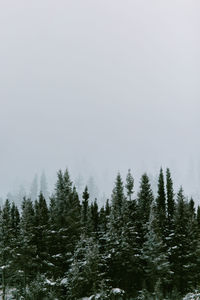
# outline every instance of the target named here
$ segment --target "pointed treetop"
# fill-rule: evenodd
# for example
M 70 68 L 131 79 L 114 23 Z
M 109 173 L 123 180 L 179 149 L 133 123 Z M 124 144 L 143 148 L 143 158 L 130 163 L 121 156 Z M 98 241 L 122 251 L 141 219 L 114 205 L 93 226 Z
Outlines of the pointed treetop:
M 87 201 L 89 198 L 88 187 L 86 186 L 82 196 L 85 201 Z
M 125 186 L 127 190 L 127 194 L 130 201 L 131 200 L 131 196 L 133 193 L 134 181 L 133 177 L 131 173 L 131 171 L 129 168 L 128 173 L 126 179 L 126 184 Z

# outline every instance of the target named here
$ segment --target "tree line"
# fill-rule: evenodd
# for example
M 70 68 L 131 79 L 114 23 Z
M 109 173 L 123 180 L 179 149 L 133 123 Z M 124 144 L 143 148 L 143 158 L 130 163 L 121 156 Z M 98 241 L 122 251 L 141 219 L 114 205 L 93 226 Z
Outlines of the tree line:
M 13 293 L 13 299 L 55 299 L 65 299 L 74 300 L 93 295 L 93 299 L 180 299 L 188 292 L 198 289 L 200 281 L 200 207 L 195 208 L 194 199 L 186 199 L 182 186 L 175 195 L 171 176 L 169 168 L 165 173 L 160 169 L 157 195 L 153 195 L 149 178 L 146 173 L 142 175 L 138 195 L 134 194 L 134 179 L 129 169 L 125 182 L 118 172 L 111 197 L 104 206 L 99 207 L 96 199 L 90 199 L 90 194 L 86 185 L 81 200 L 67 170 L 58 172 L 55 190 L 48 204 L 42 192 L 35 201 L 24 197 L 21 208 L 7 199 L 0 211 L 0 263 L 2 295 L 2 299 L 6 299 L 7 293 Z

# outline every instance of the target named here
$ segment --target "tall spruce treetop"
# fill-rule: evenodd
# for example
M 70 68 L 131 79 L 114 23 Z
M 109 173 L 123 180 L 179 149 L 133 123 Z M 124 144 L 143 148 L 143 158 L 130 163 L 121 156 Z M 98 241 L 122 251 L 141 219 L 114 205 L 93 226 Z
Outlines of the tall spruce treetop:
M 119 237 L 123 230 L 124 220 L 124 215 L 125 211 L 126 203 L 127 202 L 125 198 L 124 191 L 123 182 L 120 173 L 118 173 L 116 179 L 114 188 L 112 194 L 111 199 L 112 201 L 110 219 L 110 231 L 112 235 L 115 231 L 118 235 L 118 239 Z
M 123 182 L 121 176 L 119 172 L 116 177 L 115 186 L 113 190 L 112 197 L 112 205 L 113 211 L 121 214 L 122 210 L 122 208 L 124 200 Z
M 59 202 L 60 201 L 66 200 L 66 196 L 67 197 L 71 194 L 72 190 L 72 182 L 71 182 L 68 170 L 66 169 L 64 173 L 64 175 L 61 170 L 59 170 L 57 175 L 56 190 L 56 198 Z
M 129 168 L 128 173 L 126 179 L 126 184 L 125 186 L 127 190 L 127 195 L 129 200 L 131 201 L 131 196 L 133 193 L 134 181 L 133 177 L 131 173 L 131 171 Z
M 43 226 L 41 225 L 46 225 L 48 223 L 49 213 L 47 206 L 46 201 L 42 193 L 40 193 L 39 197 L 39 201 L 35 201 L 35 212 L 37 223 L 37 224 Z
M 167 216 L 170 222 L 174 215 L 175 205 L 174 197 L 173 184 L 170 171 L 169 168 L 167 168 L 166 173 L 166 183 L 167 199 Z
M 164 239 L 165 234 L 166 216 L 166 200 L 165 189 L 163 171 L 161 167 L 158 182 L 158 193 L 156 201 L 157 207 L 157 213 L 159 225 L 160 231 L 160 233 L 163 237 Z
M 197 222 L 199 230 L 200 230 L 200 207 L 198 204 L 197 211 Z
M 138 205 L 139 217 L 142 221 L 143 223 L 147 223 L 149 219 L 151 204 L 153 200 L 154 199 L 153 194 L 149 180 L 149 178 L 146 173 L 142 175 L 140 183 L 140 188 L 138 194 Z
M 89 197 L 90 196 L 88 192 L 88 187 L 86 186 L 82 196 L 83 200 L 82 201 L 82 223 L 84 228 L 86 228 L 87 223 L 88 219 L 88 211 L 89 207 L 88 203 Z
M 57 179 L 55 191 L 55 196 L 57 213 L 57 217 L 58 225 L 59 223 L 62 227 L 66 227 L 66 222 L 67 224 L 66 217 L 69 209 L 68 208 L 69 200 L 72 193 L 72 182 L 71 182 L 68 170 L 66 168 L 66 171 L 64 173 L 64 175 L 60 169 L 57 175 Z
M 175 233 L 176 245 L 173 250 L 173 257 L 174 259 L 172 264 L 174 273 L 174 284 L 182 294 L 186 291 L 187 285 L 190 275 L 191 262 L 190 257 L 191 253 L 190 252 L 190 243 L 191 245 L 190 236 L 194 234 L 190 231 L 188 226 L 189 222 L 189 214 L 188 203 L 186 202 L 182 186 L 177 195 L 177 205 L 175 217 Z M 191 254 L 194 256 L 194 253 Z

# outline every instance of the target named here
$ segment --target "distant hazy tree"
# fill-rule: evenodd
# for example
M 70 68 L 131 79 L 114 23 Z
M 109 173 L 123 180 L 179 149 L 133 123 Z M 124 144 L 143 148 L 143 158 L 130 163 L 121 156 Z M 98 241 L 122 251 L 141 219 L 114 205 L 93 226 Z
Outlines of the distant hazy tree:
M 87 185 L 90 196 L 91 201 L 94 201 L 96 197 L 97 199 L 98 197 L 98 188 L 93 177 L 91 175 L 88 180 Z
M 84 185 L 84 180 L 81 174 L 79 174 L 77 178 L 75 180 L 75 185 L 77 189 L 78 194 L 81 195 L 82 191 L 83 183 Z
M 49 198 L 48 189 L 48 188 L 46 176 L 44 171 L 43 170 L 40 180 L 40 191 L 43 195 L 46 200 L 47 202 Z
M 32 182 L 30 190 L 30 198 L 33 202 L 34 201 L 37 199 L 38 195 L 38 178 L 37 174 L 36 174 Z
M 15 196 L 15 203 L 19 206 L 21 206 L 23 201 L 24 197 L 26 197 L 26 190 L 24 186 L 22 185 L 20 185 L 19 189 L 16 195 Z

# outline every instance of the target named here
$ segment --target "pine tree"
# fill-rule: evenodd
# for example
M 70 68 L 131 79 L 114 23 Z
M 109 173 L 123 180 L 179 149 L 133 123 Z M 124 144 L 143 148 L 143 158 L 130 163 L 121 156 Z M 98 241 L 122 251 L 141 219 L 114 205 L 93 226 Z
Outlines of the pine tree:
M 159 288 L 163 295 L 163 299 L 165 294 L 166 284 L 168 283 L 170 272 L 168 258 L 166 254 L 164 245 L 162 240 L 158 233 L 159 220 L 157 220 L 157 210 L 156 206 L 154 202 L 152 202 L 150 217 L 149 222 L 149 226 L 145 242 L 143 248 L 143 259 L 145 263 L 145 285 L 150 292 L 154 292 L 157 286 L 158 281 L 159 283 Z
M 91 234 L 95 236 L 96 237 L 97 237 L 99 229 L 99 216 L 97 200 L 95 198 L 95 200 L 92 204 L 91 202 L 89 217 L 89 225 Z
M 142 287 L 142 279 L 141 253 L 140 236 L 140 231 L 139 233 L 140 228 L 138 216 L 138 209 L 137 205 L 136 200 L 129 200 L 124 202 L 123 217 L 123 222 L 124 220 L 120 241 L 121 247 L 121 261 L 119 265 L 122 271 L 118 273 L 121 273 L 121 277 L 120 288 L 126 291 L 128 295 L 135 295 L 136 291 Z
M 34 208 L 31 200 L 24 198 L 22 205 L 22 212 L 20 226 L 20 239 L 21 247 L 19 247 L 19 252 L 17 253 L 18 257 L 18 262 L 19 278 L 21 282 L 21 287 L 23 292 L 23 296 L 26 298 L 27 285 L 31 282 L 36 275 L 37 271 L 37 261 L 36 256 L 37 250 L 36 241 L 35 218 Z
M 175 207 L 174 194 L 173 188 L 173 184 L 170 171 L 167 167 L 166 174 L 166 182 L 167 200 L 167 213 L 168 223 L 169 225 L 174 222 L 173 218 L 174 218 Z
M 142 246 L 145 240 L 145 236 L 147 232 L 148 228 L 148 223 L 150 214 L 151 204 L 152 203 L 154 198 L 150 183 L 147 175 L 146 173 L 142 175 L 140 183 L 140 186 L 137 198 L 137 203 L 138 203 L 137 207 L 138 215 L 138 227 L 140 228 L 139 232 L 140 238 L 140 244 L 142 248 Z
M 82 236 L 76 248 L 73 258 L 70 270 L 69 269 L 68 276 L 67 288 L 68 292 L 67 295 L 67 299 L 75 300 L 85 296 L 89 296 L 94 295 L 100 290 L 101 282 L 103 278 L 103 272 L 105 268 L 102 264 L 103 261 L 100 254 L 98 245 L 93 239 L 89 238 L 85 238 Z
M 198 226 L 196 217 L 195 204 L 193 199 L 191 198 L 188 204 L 188 221 L 187 223 L 188 227 L 187 232 L 188 230 L 188 244 L 187 242 L 188 250 L 188 262 L 187 266 L 188 272 L 188 280 L 187 284 L 189 288 L 193 289 L 196 288 L 199 283 L 198 276 L 199 268 L 198 259 L 199 253 L 198 251 L 199 241 Z
M 187 291 L 189 275 L 189 265 L 190 261 L 189 257 L 190 257 L 188 244 L 189 240 L 188 238 L 190 234 L 188 231 L 189 227 L 188 226 L 188 221 L 189 216 L 188 211 L 188 205 L 185 198 L 182 187 L 181 187 L 177 195 L 177 208 L 175 216 L 175 239 L 176 243 L 172 251 L 173 262 L 172 265 L 172 269 L 174 273 L 174 284 L 182 295 Z
M 12 241 L 11 243 L 12 237 L 12 233 L 11 228 L 12 230 L 11 217 L 11 206 L 9 200 L 6 200 L 1 213 L 0 218 L 0 261 L 1 267 L 2 285 L 3 299 L 5 299 L 6 293 L 6 287 L 10 285 L 12 281 L 11 273 L 12 255 Z
M 112 230 L 116 230 L 119 232 L 121 232 L 123 225 L 123 211 L 125 199 L 123 183 L 120 173 L 118 173 L 116 179 L 114 188 L 112 193 L 111 200 L 112 198 L 111 215 L 111 222 Z
M 85 234 L 88 230 L 88 220 L 89 206 L 88 202 L 89 198 L 88 187 L 86 186 L 82 196 L 83 200 L 82 201 L 82 209 L 81 213 L 82 217 L 82 224 Z
M 127 190 L 127 195 L 129 200 L 131 200 L 131 196 L 133 193 L 134 181 L 133 177 L 131 173 L 131 171 L 129 168 L 128 173 L 126 179 L 126 186 L 125 186 Z
M 58 176 L 56 184 L 55 195 L 51 200 L 50 209 L 50 219 L 51 223 L 54 219 L 55 224 L 50 223 L 51 232 L 51 236 L 55 236 L 54 245 L 51 245 L 51 264 L 54 265 L 54 278 L 62 277 L 69 267 L 70 261 L 69 261 L 73 253 L 76 242 L 79 237 L 80 231 L 80 204 L 78 196 L 76 189 L 72 187 L 72 183 L 67 168 L 63 174 L 62 171 L 58 171 Z
M 45 198 L 44 197 L 42 193 L 40 193 L 38 201 L 35 201 L 35 208 L 34 206 L 35 213 L 35 217 L 36 243 L 37 251 L 36 249 L 37 263 L 37 269 L 38 273 L 44 273 L 48 268 L 47 269 L 48 263 L 48 250 L 47 237 L 48 229 L 49 213 Z
M 170 263 L 170 267 L 172 267 L 172 264 L 174 260 L 173 254 L 173 250 L 176 246 L 175 233 L 175 222 L 174 218 L 175 212 L 175 202 L 174 197 L 173 182 L 171 176 L 170 170 L 167 168 L 166 173 L 166 197 L 167 203 L 166 216 L 166 225 L 165 236 L 166 248 L 166 252 L 168 256 L 168 259 Z M 169 294 L 172 290 L 173 286 L 173 276 L 174 274 L 172 270 L 171 271 L 170 275 L 171 274 L 169 282 L 168 288 Z
M 158 194 L 156 199 L 157 207 L 157 214 L 159 225 L 160 236 L 161 236 L 164 242 L 165 242 L 166 232 L 166 198 L 165 191 L 164 180 L 163 171 L 161 167 L 158 182 Z
M 197 222 L 199 230 L 200 233 L 200 207 L 198 204 L 197 211 Z
M 17 287 L 19 282 L 18 277 L 19 277 L 18 270 L 18 256 L 19 250 L 21 246 L 20 239 L 20 216 L 19 211 L 17 207 L 14 203 L 12 203 L 11 208 L 10 217 L 11 215 L 11 230 L 10 239 L 12 247 L 12 249 L 10 253 L 11 255 L 11 263 L 10 272 L 12 275 L 12 285 L 16 286 Z

